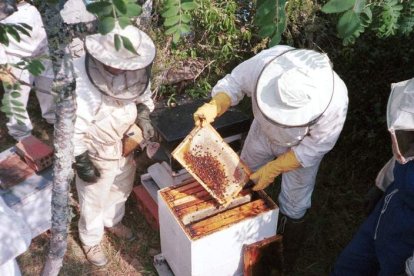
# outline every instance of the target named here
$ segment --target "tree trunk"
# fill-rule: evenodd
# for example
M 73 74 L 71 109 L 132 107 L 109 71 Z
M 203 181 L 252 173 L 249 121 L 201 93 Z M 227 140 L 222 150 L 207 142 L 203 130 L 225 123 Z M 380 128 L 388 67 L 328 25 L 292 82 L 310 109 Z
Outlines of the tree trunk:
M 43 19 L 49 42 L 50 56 L 54 63 L 55 80 L 53 86 L 53 91 L 59 95 L 57 105 L 55 129 L 54 130 L 54 165 L 53 170 L 54 174 L 52 194 L 52 223 L 51 230 L 52 236 L 50 242 L 48 255 L 42 271 L 42 276 L 51 275 L 58 275 L 62 266 L 63 258 L 66 252 L 67 246 L 68 226 L 71 219 L 68 201 L 68 196 L 70 184 L 73 178 L 73 171 L 71 167 L 73 159 L 73 150 L 72 139 L 74 131 L 74 125 L 76 106 L 74 95 L 75 84 L 73 72 L 72 60 L 67 45 L 70 38 L 70 31 L 68 26 L 63 24 L 59 11 L 58 5 L 50 5 L 44 4 L 44 15 Z

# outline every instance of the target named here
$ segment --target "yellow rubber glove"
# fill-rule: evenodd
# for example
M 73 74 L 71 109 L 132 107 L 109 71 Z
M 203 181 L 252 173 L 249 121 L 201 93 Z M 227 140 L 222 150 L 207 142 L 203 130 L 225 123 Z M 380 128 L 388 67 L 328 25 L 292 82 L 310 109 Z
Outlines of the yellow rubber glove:
M 209 103 L 206 103 L 197 109 L 193 116 L 194 117 L 195 125 L 199 126 L 203 120 L 208 123 L 212 123 L 216 117 L 220 116 L 226 111 L 227 111 L 231 104 L 231 98 L 227 94 L 223 92 L 218 92 L 212 99 Z
M 301 165 L 297 159 L 293 151 L 290 150 L 274 160 L 269 162 L 263 166 L 254 173 L 250 175 L 250 178 L 255 184 L 252 189 L 255 191 L 262 190 L 269 186 L 279 174 L 293 170 L 297 168 L 301 167 Z

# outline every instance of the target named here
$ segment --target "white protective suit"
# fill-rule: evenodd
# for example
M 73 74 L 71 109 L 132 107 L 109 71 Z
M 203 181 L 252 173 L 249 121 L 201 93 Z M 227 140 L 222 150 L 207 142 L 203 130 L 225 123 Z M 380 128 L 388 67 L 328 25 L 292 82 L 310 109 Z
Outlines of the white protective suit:
M 152 111 L 154 107 L 149 86 L 136 102 L 123 102 L 104 95 L 89 80 L 85 67 L 85 55 L 74 61 L 76 80 L 77 108 L 74 139 L 74 155 L 78 156 L 88 150 L 90 159 L 100 172 L 98 182 L 93 184 L 85 182 L 77 176 L 76 183 L 81 211 L 81 216 L 79 222 L 79 234 L 83 245 L 92 246 L 99 244 L 104 234 L 104 227 L 112 227 L 121 221 L 125 211 L 125 202 L 132 189 L 136 167 L 132 155 L 122 157 L 122 139 L 124 134 L 135 121 L 137 114 L 136 104 L 143 103 Z
M 29 228 L 25 221 L 16 214 L 13 210 L 8 207 L 0 196 L 0 268 L 0 275 L 15 276 L 21 275 L 21 273 L 15 258 L 27 250 L 30 244 L 32 236 Z
M 254 171 L 292 148 L 302 167 L 282 175 L 282 185 L 279 197 L 280 212 L 293 219 L 300 219 L 311 205 L 311 198 L 319 165 L 324 155 L 332 149 L 336 142 L 342 129 L 346 117 L 348 102 L 347 89 L 344 83 L 336 73 L 334 73 L 334 91 L 332 99 L 327 109 L 316 123 L 307 127 L 283 128 L 275 125 L 264 119 L 261 114 L 256 113 L 241 154 L 241 159 Z M 219 92 L 224 92 L 230 96 L 232 105 L 237 105 L 244 95 L 251 97 L 255 90 L 258 79 L 262 70 L 270 60 L 288 50 L 294 48 L 287 46 L 275 46 L 260 53 L 237 66 L 233 71 L 218 82 L 212 90 L 212 97 Z
M 11 71 L 16 78 L 25 83 L 31 85 L 34 83 L 35 87 L 44 92 L 36 91 L 36 95 L 40 104 L 42 116 L 49 124 L 54 124 L 55 120 L 55 98 L 51 91 L 54 76 L 52 64 L 49 58 L 49 52 L 47 38 L 44 28 L 41 16 L 36 7 L 24 2 L 18 5 L 18 10 L 0 22 L 4 24 L 10 24 L 25 23 L 32 27 L 32 31 L 29 31 L 31 35 L 30 37 L 20 34 L 21 41 L 19 43 L 9 36 L 9 45 L 7 46 L 0 44 L 0 53 L 4 53 L 5 57 L 0 58 L 0 64 L 8 63 L 13 64 L 20 62 L 22 58 L 31 58 L 44 57 L 42 60 L 45 69 L 40 76 L 34 76 L 27 70 L 21 70 L 11 66 Z M 9 134 L 17 140 L 20 140 L 30 135 L 33 128 L 27 112 L 24 112 L 26 119 L 19 119 L 25 124 L 21 125 L 17 123 L 16 118 L 12 117 L 7 124 L 9 130 Z M 26 108 L 29 97 L 29 93 L 32 88 L 27 85 L 21 84 L 21 95 L 18 99 Z

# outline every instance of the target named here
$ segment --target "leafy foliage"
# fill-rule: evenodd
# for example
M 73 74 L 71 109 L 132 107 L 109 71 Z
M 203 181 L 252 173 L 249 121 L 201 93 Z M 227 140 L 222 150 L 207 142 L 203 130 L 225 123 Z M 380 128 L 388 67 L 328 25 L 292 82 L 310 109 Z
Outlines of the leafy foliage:
M 414 26 L 414 2 L 407 0 L 376 0 L 372 1 L 360 0 L 330 0 L 322 7 L 322 11 L 329 14 L 342 13 L 338 21 L 337 26 L 338 35 L 343 41 L 344 45 L 351 44 L 368 28 L 376 32 L 377 37 L 384 38 L 399 34 L 406 35 L 410 34 L 413 30 Z
M 270 38 L 269 46 L 273 46 L 278 44 L 281 40 L 282 35 L 286 28 L 286 15 L 285 10 L 286 0 L 258 0 L 256 10 L 255 19 L 254 23 L 258 26 L 259 30 L 258 35 L 262 38 Z
M 177 44 L 181 37 L 187 35 L 191 32 L 190 22 L 191 18 L 190 12 L 195 9 L 199 6 L 193 1 L 173 0 L 165 0 L 163 4 L 163 10 L 160 15 L 165 19 L 164 24 L 166 28 L 165 35 L 173 35 L 173 42 Z
M 4 93 L 1 103 L 3 104 L 0 109 L 6 116 L 8 118 L 14 117 L 16 119 L 17 123 L 22 125 L 24 124 L 22 120 L 28 118 L 25 116 L 26 110 L 23 104 L 17 99 L 21 96 L 20 87 L 20 83 L 16 82 L 12 84 L 12 83 L 3 82 L 3 87 L 5 91 L 11 91 L 8 93 Z
M 40 59 L 31 59 L 23 58 L 22 61 L 19 62 L 15 64 L 11 64 L 11 66 L 13 66 L 22 70 L 28 70 L 31 74 L 35 76 L 39 76 L 45 69 L 45 68 Z
M 93 2 L 87 5 L 87 10 L 97 16 L 98 20 L 98 32 L 104 35 L 110 33 L 115 27 L 117 22 L 122 29 L 131 24 L 131 18 L 141 15 L 142 10 L 141 6 L 137 4 L 134 0 L 103 0 L 99 1 Z M 114 35 L 114 44 L 116 49 L 119 50 L 122 46 L 136 55 L 137 53 L 128 37 L 118 35 Z
M 1 100 L 2 105 L 0 109 L 8 118 L 14 117 L 17 120 L 18 124 L 23 124 L 22 120 L 27 118 L 25 117 L 26 110 L 25 106 L 19 100 L 21 94 L 20 89 L 20 84 L 11 73 L 7 64 L 2 64 L 0 67 L 0 80 L 2 83 L 4 90 L 9 92 L 4 94 L 2 101 Z M 21 40 L 21 35 L 30 37 L 30 32 L 33 28 L 25 23 L 9 24 L 0 23 L 0 44 L 7 46 L 9 46 L 11 38 L 15 40 L 18 44 Z M 27 59 L 23 59 L 21 62 L 11 65 L 23 70 L 27 70 L 35 76 L 40 75 L 45 69 L 40 60 L 36 59 L 31 60 Z
M 8 24 L 0 23 L 0 43 L 5 45 L 8 46 L 10 41 L 10 37 L 12 37 L 16 42 L 20 42 L 21 39 L 21 35 L 30 36 L 30 32 L 32 29 L 32 27 L 24 23 L 12 24 Z

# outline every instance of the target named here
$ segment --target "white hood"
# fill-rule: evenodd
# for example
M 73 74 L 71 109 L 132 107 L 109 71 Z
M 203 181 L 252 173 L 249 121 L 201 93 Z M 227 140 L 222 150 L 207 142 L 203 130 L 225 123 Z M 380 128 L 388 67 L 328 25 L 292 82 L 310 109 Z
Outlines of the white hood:
M 388 101 L 387 110 L 387 123 L 388 129 L 391 133 L 393 152 L 397 161 L 403 164 L 413 159 L 414 159 L 414 78 L 409 80 L 394 84 L 392 84 L 392 90 Z

